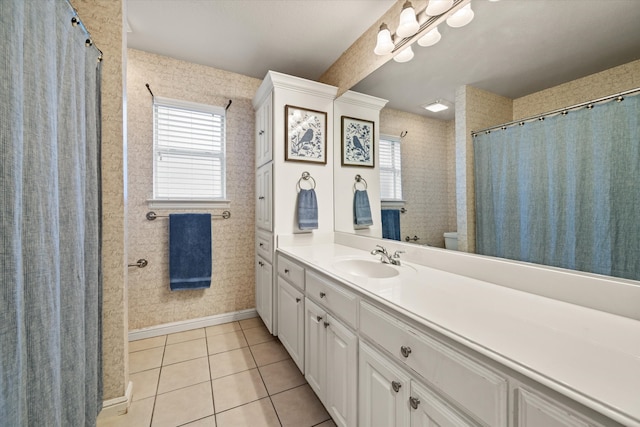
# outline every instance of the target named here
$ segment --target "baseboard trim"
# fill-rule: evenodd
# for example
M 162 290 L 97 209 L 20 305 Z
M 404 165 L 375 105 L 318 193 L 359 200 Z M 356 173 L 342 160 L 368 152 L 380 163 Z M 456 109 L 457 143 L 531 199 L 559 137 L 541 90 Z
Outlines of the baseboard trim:
M 257 317 L 257 313 L 255 309 L 248 309 L 239 311 L 210 316 L 194 319 L 163 324 L 129 331 L 128 336 L 129 341 L 133 341 L 148 338 L 195 329 L 236 321 Z
M 124 394 L 126 395 L 103 401 L 103 407 L 101 411 L 98 416 L 98 419 L 103 419 L 126 414 L 130 405 L 132 400 L 133 390 L 133 384 L 130 380 Z

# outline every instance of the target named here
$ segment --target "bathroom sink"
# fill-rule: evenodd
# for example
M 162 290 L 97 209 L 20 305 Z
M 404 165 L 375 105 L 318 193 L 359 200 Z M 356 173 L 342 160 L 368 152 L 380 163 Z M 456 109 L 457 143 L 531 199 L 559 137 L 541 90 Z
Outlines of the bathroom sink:
M 398 269 L 388 264 L 385 264 L 376 260 L 354 259 L 346 259 L 335 262 L 332 266 L 339 272 L 361 277 L 374 278 L 389 278 L 394 277 L 400 274 Z

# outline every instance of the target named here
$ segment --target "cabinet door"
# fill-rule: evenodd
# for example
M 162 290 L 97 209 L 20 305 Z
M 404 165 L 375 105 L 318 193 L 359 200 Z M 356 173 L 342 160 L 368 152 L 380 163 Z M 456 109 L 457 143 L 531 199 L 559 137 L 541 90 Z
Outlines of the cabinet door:
M 287 350 L 298 367 L 304 374 L 304 297 L 302 293 L 297 290 L 280 277 L 278 277 L 278 336 L 281 342 Z
M 256 204 L 256 226 L 265 230 L 272 231 L 272 178 L 273 165 L 270 163 L 259 168 L 256 173 L 256 195 L 257 199 Z
M 360 427 L 409 427 L 409 414 L 408 405 L 410 381 L 408 375 L 395 366 L 392 362 L 361 341 L 359 349 L 359 411 L 358 415 Z
M 256 168 L 272 160 L 272 126 L 272 95 L 270 95 L 259 108 L 256 112 L 256 120 L 255 124 L 256 138 Z
M 313 390 L 323 403 L 325 402 L 325 393 L 326 353 L 326 329 L 324 324 L 327 320 L 325 311 L 319 307 L 307 298 L 305 300 L 305 378 Z
M 410 411 L 411 427 L 474 427 L 475 425 L 461 416 L 445 402 L 431 390 L 412 380 L 410 397 L 409 401 L 410 405 Z
M 518 397 L 517 402 L 518 412 L 517 423 L 518 427 L 589 427 L 597 425 L 586 421 L 572 411 L 523 388 L 519 388 L 517 394 Z
M 357 336 L 350 331 L 333 317 L 328 315 L 326 362 L 326 405 L 336 425 L 340 427 L 357 427 L 357 353 L 358 341 Z
M 270 332 L 272 332 L 272 317 L 273 297 L 272 274 L 272 264 L 257 256 L 256 273 L 256 310 L 262 319 L 265 325 Z

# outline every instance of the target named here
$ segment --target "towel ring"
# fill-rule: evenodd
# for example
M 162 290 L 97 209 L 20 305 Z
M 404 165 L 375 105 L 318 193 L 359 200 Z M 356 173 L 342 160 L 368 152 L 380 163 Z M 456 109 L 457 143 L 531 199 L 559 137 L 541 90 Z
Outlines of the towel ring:
M 303 172 L 296 185 L 298 191 L 299 193 L 302 188 L 301 184 L 303 180 L 306 181 L 312 180 L 312 184 L 309 185 L 313 185 L 308 189 L 314 189 L 316 188 L 316 184 L 315 179 L 309 174 L 310 173 L 306 171 L 304 172 Z
M 358 191 L 357 185 L 358 183 L 362 183 L 364 186 L 365 187 L 361 190 L 359 191 L 366 191 L 368 186 L 367 182 L 366 181 L 361 175 L 357 174 L 355 177 L 355 181 L 353 185 L 353 187 L 354 193 L 357 189 Z

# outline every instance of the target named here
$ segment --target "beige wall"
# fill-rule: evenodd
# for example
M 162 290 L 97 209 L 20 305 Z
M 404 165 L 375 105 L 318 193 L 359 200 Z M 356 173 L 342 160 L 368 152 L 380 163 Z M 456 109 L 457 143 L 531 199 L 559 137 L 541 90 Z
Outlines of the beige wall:
M 129 273 L 129 330 L 172 322 L 237 311 L 254 307 L 254 197 L 255 193 L 254 150 L 254 113 L 251 101 L 261 80 L 153 54 L 129 49 L 127 78 L 129 146 L 128 150 L 129 172 L 128 250 L 131 260 L 146 258 L 150 263 L 145 269 L 131 269 Z M 144 83 L 149 83 L 154 95 L 213 105 L 225 106 L 231 98 L 232 104 L 227 112 L 227 196 L 231 203 L 231 220 L 214 219 L 212 223 L 213 257 L 211 289 L 171 292 L 169 288 L 168 253 L 168 219 L 163 217 L 150 222 L 144 217 L 148 211 L 154 210 L 159 216 L 174 212 L 204 212 L 221 213 L 223 209 L 196 210 L 149 209 L 146 201 L 152 198 L 152 152 L 153 144 L 152 115 L 152 98 Z
M 126 226 L 125 222 L 126 202 L 125 192 L 126 154 L 125 150 L 126 144 L 124 116 L 124 75 L 126 68 L 126 53 L 124 49 L 126 41 L 123 37 L 123 0 L 73 0 L 73 5 L 90 33 L 96 46 L 103 52 L 102 73 L 102 218 L 103 239 L 102 256 L 103 280 L 103 369 L 104 389 L 103 398 L 107 400 L 124 396 L 128 382 L 127 311 L 127 280 L 125 263 L 126 255 Z
M 444 247 L 443 232 L 455 231 L 456 218 L 455 205 L 455 170 L 453 166 L 454 145 L 453 130 L 453 121 L 437 120 L 393 109 L 386 108 L 381 111 L 380 120 L 380 133 L 393 136 L 400 136 L 404 131 L 408 131 L 401 144 L 403 174 L 402 175 L 403 196 L 406 201 L 407 212 L 401 215 L 401 238 L 417 236 L 421 239 L 416 243 Z
M 640 87 L 640 59 L 632 62 L 544 90 L 513 100 L 513 120 L 529 117 L 542 113 L 569 106 L 628 90 Z

